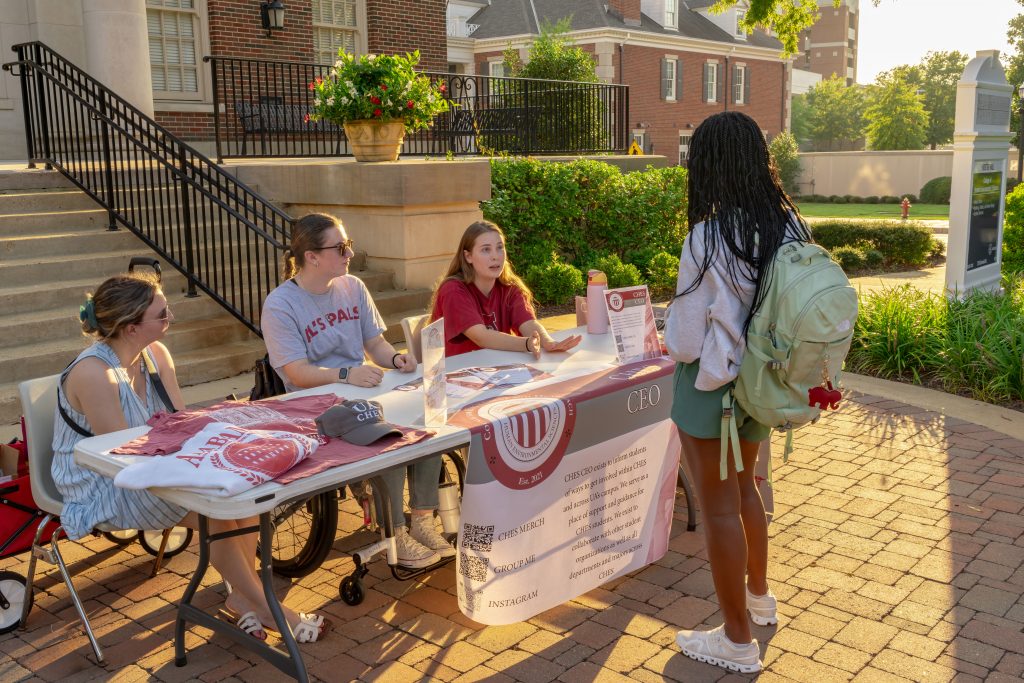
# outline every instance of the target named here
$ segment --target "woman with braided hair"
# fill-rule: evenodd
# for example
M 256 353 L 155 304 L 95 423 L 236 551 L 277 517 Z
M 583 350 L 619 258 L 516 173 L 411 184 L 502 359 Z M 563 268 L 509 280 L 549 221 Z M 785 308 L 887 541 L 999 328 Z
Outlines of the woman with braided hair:
M 689 150 L 688 218 L 691 229 L 682 250 L 676 294 L 665 339 L 677 364 L 672 417 L 679 430 L 684 456 L 691 471 L 702 510 L 709 561 L 724 624 L 709 631 L 679 630 L 676 641 L 686 656 L 747 674 L 761 670 L 758 642 L 752 638 L 747 613 L 757 625 L 777 624 L 776 601 L 767 584 L 767 524 L 763 503 L 753 478 L 759 443 L 769 438 L 770 428 L 755 422 L 736 405 L 732 416 L 738 426 L 742 468 L 721 446 L 724 400 L 738 374 L 745 349 L 746 332 L 769 287 L 771 275 L 768 267 L 781 245 L 790 241 L 811 242 L 811 234 L 796 208 L 782 188 L 763 134 L 754 119 L 736 111 L 711 115 L 695 130 Z M 720 475 L 723 457 L 726 461 L 726 477 Z

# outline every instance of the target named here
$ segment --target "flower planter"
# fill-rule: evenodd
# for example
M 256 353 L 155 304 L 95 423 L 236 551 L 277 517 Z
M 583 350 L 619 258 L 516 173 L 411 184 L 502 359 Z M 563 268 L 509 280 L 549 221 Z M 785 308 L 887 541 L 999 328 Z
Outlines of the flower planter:
M 398 120 L 385 122 L 371 119 L 345 121 L 343 125 L 350 148 L 357 161 L 397 161 L 404 139 L 405 129 L 405 122 Z

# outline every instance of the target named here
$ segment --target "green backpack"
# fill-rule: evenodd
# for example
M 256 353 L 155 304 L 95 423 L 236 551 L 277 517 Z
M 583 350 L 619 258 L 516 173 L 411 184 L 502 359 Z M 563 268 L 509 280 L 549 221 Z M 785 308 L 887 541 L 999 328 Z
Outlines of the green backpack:
M 746 338 L 746 349 L 732 393 L 723 397 L 723 416 L 721 474 L 725 477 L 727 440 L 732 440 L 736 470 L 742 470 L 736 425 L 732 417 L 732 398 L 752 418 L 763 425 L 787 432 L 784 460 L 792 450 L 792 429 L 817 421 L 822 409 L 836 409 L 842 397 L 838 387 L 842 366 L 851 346 L 858 305 L 857 294 L 840 266 L 832 260 L 828 252 L 818 245 L 792 242 L 780 247 L 772 264 L 772 277 L 762 305 L 751 321 Z

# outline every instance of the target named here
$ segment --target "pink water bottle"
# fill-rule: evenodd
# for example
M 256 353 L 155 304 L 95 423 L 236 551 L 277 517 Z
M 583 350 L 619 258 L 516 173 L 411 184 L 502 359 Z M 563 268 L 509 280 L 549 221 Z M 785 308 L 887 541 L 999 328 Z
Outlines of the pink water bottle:
M 588 316 L 587 321 L 587 331 L 591 334 L 604 334 L 608 332 L 609 322 L 606 304 L 604 298 L 604 292 L 607 288 L 607 277 L 601 270 L 588 270 L 587 303 Z

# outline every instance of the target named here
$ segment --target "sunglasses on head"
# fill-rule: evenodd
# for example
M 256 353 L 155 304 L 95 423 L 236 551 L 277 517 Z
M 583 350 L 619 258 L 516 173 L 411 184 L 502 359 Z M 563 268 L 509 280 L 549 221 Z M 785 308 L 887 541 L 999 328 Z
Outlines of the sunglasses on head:
M 328 250 L 333 249 L 337 250 L 340 256 L 344 256 L 346 250 L 354 250 L 354 240 L 348 239 L 337 244 L 313 249 L 313 251 Z

